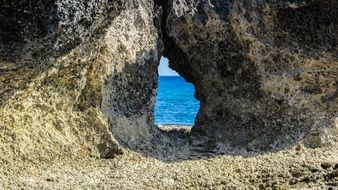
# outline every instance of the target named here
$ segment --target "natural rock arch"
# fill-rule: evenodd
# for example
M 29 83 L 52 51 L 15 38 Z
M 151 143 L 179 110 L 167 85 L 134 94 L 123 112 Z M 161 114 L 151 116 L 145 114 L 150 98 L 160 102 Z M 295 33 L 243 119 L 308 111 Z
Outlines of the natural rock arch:
M 145 152 L 162 145 L 156 144 L 176 141 L 189 137 L 202 143 L 207 142 L 215 149 L 221 144 L 253 150 L 268 150 L 287 147 L 305 139 L 305 144 L 314 147 L 332 144 L 337 136 L 338 85 L 337 37 L 337 1 L 327 1 L 320 4 L 316 1 L 258 1 L 254 3 L 246 1 L 190 0 L 153 1 L 149 0 L 125 1 L 74 1 L 56 0 L 43 3 L 37 0 L 24 3 L 24 7 L 37 7 L 35 11 L 23 14 L 24 9 L 9 9 L 18 17 L 8 18 L 7 12 L 1 11 L 0 20 L 12 27 L 0 31 L 0 122 L 0 154 L 9 159 L 15 156 L 34 158 L 48 158 L 70 156 L 97 156 L 109 159 L 122 150 L 120 145 Z M 156 69 L 163 50 L 175 69 L 189 81 L 195 84 L 198 98 L 201 102 L 201 108 L 191 136 L 184 132 L 173 132 L 173 137 L 159 131 L 154 127 L 153 114 L 154 102 L 157 86 L 157 76 Z M 19 1 L 5 1 L 0 10 L 12 5 L 20 6 Z M 26 14 L 35 18 L 26 21 Z M 18 29 L 26 29 L 22 34 Z M 187 145 L 194 146 L 195 141 Z M 300 25 L 305 30 L 298 30 Z

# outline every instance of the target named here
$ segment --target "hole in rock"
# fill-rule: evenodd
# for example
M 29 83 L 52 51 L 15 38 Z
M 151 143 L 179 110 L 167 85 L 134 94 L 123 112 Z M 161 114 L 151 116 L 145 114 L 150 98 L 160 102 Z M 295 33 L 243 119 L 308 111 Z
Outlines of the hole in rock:
M 178 73 L 170 68 L 168 59 L 162 56 L 158 70 L 159 72 L 159 83 L 158 92 L 156 100 L 155 111 L 155 124 L 158 126 L 174 125 L 181 126 L 193 126 L 195 121 L 196 115 L 199 109 L 199 101 L 194 97 L 195 89 L 194 85 L 185 81 Z

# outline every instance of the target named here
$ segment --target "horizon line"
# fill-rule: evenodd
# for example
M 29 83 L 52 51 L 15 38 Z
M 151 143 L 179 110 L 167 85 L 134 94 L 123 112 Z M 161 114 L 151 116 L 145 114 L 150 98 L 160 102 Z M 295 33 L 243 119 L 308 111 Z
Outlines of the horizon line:
M 161 77 L 162 76 L 175 77 L 182 77 L 179 75 L 158 75 Z

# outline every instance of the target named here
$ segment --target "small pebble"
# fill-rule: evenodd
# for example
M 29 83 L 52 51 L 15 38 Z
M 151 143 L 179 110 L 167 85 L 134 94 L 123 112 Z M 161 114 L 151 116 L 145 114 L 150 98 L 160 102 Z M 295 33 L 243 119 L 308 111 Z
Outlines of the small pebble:
M 329 163 L 323 163 L 322 162 L 321 167 L 326 170 L 327 169 L 329 169 L 332 165 Z
M 50 178 L 47 178 L 46 181 L 49 182 L 53 182 L 54 180 Z
M 337 170 L 338 168 L 338 163 L 334 165 L 336 166 L 333 167 L 334 170 Z

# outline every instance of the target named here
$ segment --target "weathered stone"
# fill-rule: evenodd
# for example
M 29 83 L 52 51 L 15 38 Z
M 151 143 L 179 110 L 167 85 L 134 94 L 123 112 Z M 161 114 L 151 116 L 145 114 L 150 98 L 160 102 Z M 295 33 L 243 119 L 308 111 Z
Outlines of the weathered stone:
M 293 189 L 308 188 L 333 189 L 338 186 L 337 132 L 338 128 L 338 67 L 337 34 L 338 4 L 336 0 L 254 0 L 131 0 L 1 0 L 0 8 L 0 189 L 236 189 Z M 157 85 L 157 69 L 159 58 L 162 54 L 163 45 L 171 66 L 196 87 L 196 96 L 202 104 L 195 125 L 192 129 L 174 126 L 154 128 L 153 111 Z M 147 155 L 126 151 L 126 155 L 111 160 L 93 159 L 89 157 L 111 158 L 123 151 L 122 146 Z M 286 148 L 294 143 L 298 145 L 279 151 L 275 148 Z M 267 154 L 256 149 L 273 150 Z
M 158 38 L 158 31 L 154 24 L 154 4 L 151 0 L 121 1 L 111 1 L 79 0 L 75 1 L 61 0 L 39 1 L 17 1 L 0 2 L 0 19 L 1 23 L 0 38 L 0 149 L 1 159 L 26 158 L 47 159 L 68 156 L 98 156 L 104 158 L 109 158 L 121 152 L 121 148 L 116 140 L 134 145 L 145 141 L 149 142 L 150 135 L 148 127 L 153 125 L 153 115 L 154 99 L 157 87 L 157 67 L 161 53 L 161 44 Z
M 235 146 L 243 146 L 252 149 L 261 149 L 282 148 L 298 142 L 307 137 L 306 144 L 311 147 L 316 147 L 331 144 L 337 136 L 338 98 L 338 5 L 337 1 L 260 1 L 183 0 L 174 0 L 161 3 L 165 9 L 165 14 L 162 25 L 165 47 L 165 55 L 170 59 L 170 65 L 196 87 L 196 98 L 202 103 L 192 132 L 198 135 L 204 135 L 217 142 L 228 143 Z
M 142 0 L 112 1 L 81 0 L 15 1 L 4 0 L 0 5 L 0 87 L 0 154 L 5 156 L 1 159 L 23 158 L 52 158 L 60 156 L 98 156 L 102 158 L 110 158 L 121 151 L 121 144 L 136 150 L 147 150 L 168 145 L 175 146 L 177 142 L 194 150 L 214 154 L 220 143 L 237 147 L 243 147 L 248 150 L 283 148 L 302 141 L 305 146 L 313 148 L 329 145 L 337 139 L 338 97 L 337 2 L 332 0 L 321 2 L 312 0 L 300 1 L 265 1 L 177 0 L 163 1 Z M 178 140 L 169 134 L 163 135 L 154 126 L 153 112 L 157 86 L 157 67 L 164 43 L 164 53 L 170 60 L 170 65 L 196 87 L 196 97 L 202 102 L 190 140 L 188 133 L 176 132 L 170 133 L 185 137 Z

